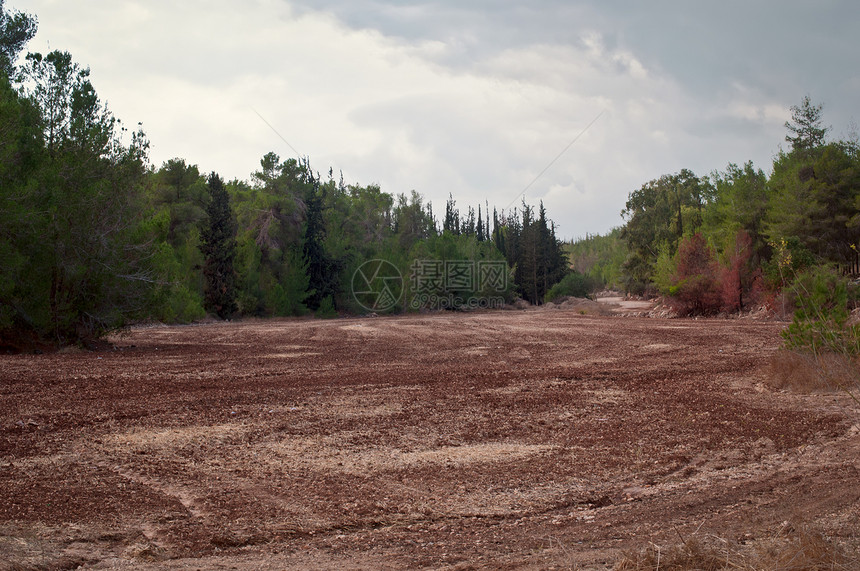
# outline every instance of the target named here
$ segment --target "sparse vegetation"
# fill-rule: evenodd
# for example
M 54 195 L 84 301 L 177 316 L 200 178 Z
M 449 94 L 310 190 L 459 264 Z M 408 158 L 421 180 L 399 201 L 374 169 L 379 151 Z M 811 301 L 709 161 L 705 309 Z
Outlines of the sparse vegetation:
M 860 326 L 848 323 L 849 314 L 848 303 L 848 281 L 828 268 L 818 267 L 809 272 L 802 274 L 795 279 L 791 287 L 795 295 L 796 310 L 791 325 L 783 332 L 786 348 L 813 354 L 834 353 L 850 357 L 860 355 Z
M 768 364 L 769 378 L 769 383 L 773 388 L 788 389 L 802 393 L 810 393 L 822 391 L 833 391 L 844 389 L 852 392 L 860 379 L 856 361 L 843 355 L 832 353 L 814 354 L 789 350 L 781 350 L 771 357 Z
M 857 568 L 860 560 L 848 556 L 844 549 L 818 532 L 807 527 L 796 528 L 786 523 L 772 538 L 743 545 L 711 535 L 682 539 L 682 543 L 665 547 L 653 544 L 641 552 L 627 554 L 614 566 L 614 571 L 757 571 L 768 570 L 791 571 L 848 571 Z
M 803 392 L 811 392 L 821 390 L 843 390 L 856 401 L 856 389 L 860 380 L 858 361 L 860 354 L 860 325 L 849 322 L 849 285 L 847 279 L 826 268 L 819 267 L 800 275 L 792 281 L 791 290 L 796 308 L 792 322 L 782 333 L 785 349 L 772 357 L 770 365 L 772 384 L 780 388 L 784 387 Z

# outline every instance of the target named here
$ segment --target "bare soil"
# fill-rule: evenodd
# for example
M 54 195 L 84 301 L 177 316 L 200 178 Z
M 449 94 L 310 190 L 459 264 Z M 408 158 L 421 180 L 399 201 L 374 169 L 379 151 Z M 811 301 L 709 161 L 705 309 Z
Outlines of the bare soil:
M 141 328 L 113 341 L 115 350 L 0 357 L 0 569 L 191 569 L 610 568 L 623 552 L 706 534 L 743 545 L 772 537 L 788 522 L 814 526 L 847 549 L 857 549 L 860 524 L 860 413 L 842 393 L 801 395 L 766 388 L 766 360 L 778 348 L 780 323 L 737 320 L 672 320 L 590 315 L 560 307 L 552 310 L 320 320 L 290 320 Z

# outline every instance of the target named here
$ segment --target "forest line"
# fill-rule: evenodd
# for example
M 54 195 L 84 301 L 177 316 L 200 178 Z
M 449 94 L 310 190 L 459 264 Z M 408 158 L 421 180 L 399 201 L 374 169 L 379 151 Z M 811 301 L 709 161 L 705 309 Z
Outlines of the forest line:
M 844 140 L 827 140 L 832 127 L 823 124 L 823 106 L 806 97 L 791 109 L 791 120 L 785 123 L 787 148 L 776 153 L 769 176 L 750 161 L 700 176 L 686 169 L 651 180 L 630 193 L 622 213 L 624 224 L 604 235 L 590 236 L 567 245 L 574 269 L 595 287 L 614 287 L 636 295 L 663 296 L 682 314 L 732 313 L 774 303 L 777 298 L 789 293 L 796 278 L 809 273 L 831 274 L 832 278 L 857 272 L 860 235 L 860 148 L 856 135 Z
M 435 309 L 440 299 L 455 300 L 445 308 L 458 309 L 490 296 L 509 302 L 520 296 L 533 303 L 542 303 L 548 290 L 568 272 L 566 257 L 543 205 L 499 211 L 486 203 L 461 213 L 450 195 L 441 221 L 436 218 L 431 204 L 415 191 L 393 195 L 374 185 L 347 184 L 331 171 L 323 178 L 305 158 L 283 160 L 273 152 L 265 154 L 250 179 L 225 181 L 215 172 L 205 173 L 178 157 L 156 167 L 148 162 L 149 141 L 141 125 L 127 127 L 104 106 L 91 82 L 89 69 L 78 64 L 68 52 L 23 53 L 27 42 L 36 33 L 36 17 L 5 9 L 0 1 L 0 225 L 0 346 L 13 347 L 37 344 L 62 345 L 85 342 L 140 321 L 186 323 L 211 315 L 221 318 L 356 314 L 369 311 L 355 294 L 353 280 L 362 265 L 374 259 L 390 263 L 401 276 L 409 276 L 416 261 L 467 262 L 467 266 L 450 264 L 460 278 L 421 282 L 421 297 L 416 305 L 412 281 L 405 279 L 398 298 L 384 308 L 388 311 Z M 490 266 L 498 279 L 500 263 L 504 269 L 501 282 L 463 278 L 462 272 Z

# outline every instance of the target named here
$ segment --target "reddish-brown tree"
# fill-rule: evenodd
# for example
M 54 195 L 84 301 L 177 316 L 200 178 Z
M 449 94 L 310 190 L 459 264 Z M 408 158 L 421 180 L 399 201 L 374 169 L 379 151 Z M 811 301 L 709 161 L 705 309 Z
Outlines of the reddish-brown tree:
M 721 309 L 722 301 L 719 266 L 713 249 L 699 232 L 683 239 L 679 246 L 675 274 L 669 302 L 680 315 L 704 315 L 717 313 Z

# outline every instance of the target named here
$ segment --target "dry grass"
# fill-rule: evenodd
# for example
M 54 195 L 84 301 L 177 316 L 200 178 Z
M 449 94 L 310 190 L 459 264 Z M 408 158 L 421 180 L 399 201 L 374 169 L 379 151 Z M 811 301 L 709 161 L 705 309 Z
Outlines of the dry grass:
M 844 391 L 856 394 L 860 381 L 860 367 L 855 359 L 849 356 L 835 353 L 808 354 L 789 350 L 780 350 L 769 361 L 769 383 L 772 387 L 780 389 L 786 388 L 803 393 L 834 391 Z
M 860 560 L 848 556 L 843 549 L 817 532 L 804 527 L 798 529 L 786 524 L 773 538 L 759 542 L 754 545 L 737 545 L 713 536 L 683 540 L 682 544 L 665 548 L 653 544 L 643 552 L 628 554 L 614 566 L 614 571 L 724 571 L 728 570 L 751 571 L 847 571 L 860 568 Z

